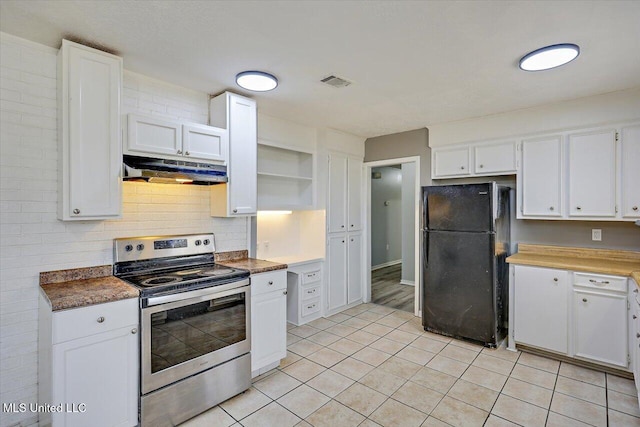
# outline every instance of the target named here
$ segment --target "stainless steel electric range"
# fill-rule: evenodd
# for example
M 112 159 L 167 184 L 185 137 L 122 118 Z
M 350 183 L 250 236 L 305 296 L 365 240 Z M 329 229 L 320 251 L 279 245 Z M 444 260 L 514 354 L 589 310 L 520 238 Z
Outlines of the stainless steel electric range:
M 250 345 L 250 284 L 248 271 L 221 266 L 214 262 L 214 234 L 195 235 L 162 236 L 115 239 L 114 244 L 114 275 L 140 289 L 140 420 L 142 426 L 174 426 L 249 388 L 251 380 Z

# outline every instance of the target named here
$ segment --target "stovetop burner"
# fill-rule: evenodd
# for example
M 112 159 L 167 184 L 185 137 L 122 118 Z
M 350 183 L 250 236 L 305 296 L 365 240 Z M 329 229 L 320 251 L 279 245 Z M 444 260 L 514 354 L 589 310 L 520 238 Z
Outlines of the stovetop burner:
M 152 277 L 147 279 L 141 280 L 139 284 L 142 286 L 151 286 L 164 285 L 168 284 L 182 281 L 182 278 L 174 276 L 160 276 L 156 277 Z
M 219 276 L 229 274 L 231 273 L 235 270 L 231 268 L 223 268 L 217 267 L 219 268 L 209 269 L 205 269 L 198 272 L 198 275 L 206 277 L 213 276 Z

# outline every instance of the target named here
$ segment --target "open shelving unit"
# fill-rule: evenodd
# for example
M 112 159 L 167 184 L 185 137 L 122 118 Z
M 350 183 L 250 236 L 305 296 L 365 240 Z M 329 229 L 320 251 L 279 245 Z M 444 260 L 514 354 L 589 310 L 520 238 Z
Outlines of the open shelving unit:
M 258 140 L 258 210 L 304 210 L 313 209 L 315 204 L 315 173 L 314 152 L 282 145 L 271 141 Z

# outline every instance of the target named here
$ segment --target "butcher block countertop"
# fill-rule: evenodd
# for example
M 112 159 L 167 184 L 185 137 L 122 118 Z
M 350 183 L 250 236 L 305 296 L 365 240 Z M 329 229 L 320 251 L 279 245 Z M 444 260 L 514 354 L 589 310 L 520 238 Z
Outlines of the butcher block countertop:
M 139 293 L 136 288 L 113 276 L 111 264 L 102 266 L 45 272 L 40 273 L 40 287 L 51 304 L 52 311 L 56 311 L 83 307 L 91 305 L 106 303 L 131 298 L 138 298 Z
M 517 253 L 512 255 L 505 260 L 509 263 L 519 265 L 537 266 L 577 271 L 633 277 L 637 284 L 640 277 L 640 252 L 617 250 L 581 248 L 524 244 L 519 244 Z

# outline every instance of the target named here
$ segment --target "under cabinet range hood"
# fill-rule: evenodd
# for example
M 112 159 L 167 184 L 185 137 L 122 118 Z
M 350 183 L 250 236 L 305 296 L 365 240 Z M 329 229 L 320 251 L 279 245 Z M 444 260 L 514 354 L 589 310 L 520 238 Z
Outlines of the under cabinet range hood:
M 200 185 L 211 185 L 228 182 L 227 167 L 224 165 L 177 160 L 172 160 L 124 155 L 123 158 L 123 166 L 124 170 L 123 177 L 124 180 L 142 180 L 154 183 L 162 183 L 179 184 L 186 183 Z

